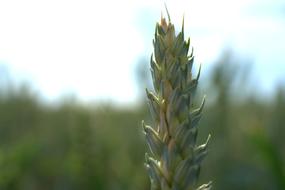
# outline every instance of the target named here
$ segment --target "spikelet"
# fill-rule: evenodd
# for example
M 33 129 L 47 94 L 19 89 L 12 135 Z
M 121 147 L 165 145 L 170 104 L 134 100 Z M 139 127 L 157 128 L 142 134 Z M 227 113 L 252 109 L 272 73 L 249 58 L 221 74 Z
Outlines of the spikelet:
M 189 54 L 190 38 L 184 40 L 184 20 L 183 18 L 182 31 L 176 35 L 174 26 L 171 21 L 168 14 L 168 22 L 162 17 L 160 23 L 157 23 L 155 31 L 155 37 L 153 41 L 154 51 L 150 59 L 151 71 L 155 92 L 146 91 L 151 114 L 155 123 L 153 127 L 149 126 L 142 122 L 143 129 L 145 134 L 147 143 L 150 149 L 151 155 L 146 154 L 146 166 L 151 182 L 151 190 L 209 190 L 211 187 L 211 183 L 203 185 L 197 188 L 196 184 L 200 169 L 201 163 L 207 153 L 207 146 L 210 136 L 210 134 L 205 144 L 198 146 L 196 143 L 198 129 L 197 125 L 201 117 L 201 113 L 206 99 L 204 98 L 199 108 L 193 108 L 193 97 L 197 87 L 200 74 L 200 67 L 196 78 L 192 78 L 192 68 L 194 60 L 193 49 L 191 49 Z

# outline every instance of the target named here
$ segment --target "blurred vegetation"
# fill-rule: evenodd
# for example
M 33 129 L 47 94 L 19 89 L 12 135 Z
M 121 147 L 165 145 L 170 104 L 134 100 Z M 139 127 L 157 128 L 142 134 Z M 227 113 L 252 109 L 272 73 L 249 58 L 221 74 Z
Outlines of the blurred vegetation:
M 86 105 L 68 99 L 56 105 L 48 105 L 44 102 L 26 86 L 15 87 L 11 85 L 1 85 L 0 92 L 0 189 L 7 190 L 89 190 L 149 190 L 149 181 L 143 165 L 146 148 L 140 124 L 142 119 L 151 122 L 144 99 L 138 106 L 130 107 L 116 107 L 108 104 Z M 285 150 L 284 145 L 285 131 L 284 127 L 285 105 L 285 91 L 283 86 L 276 90 L 276 96 L 271 99 L 258 99 L 254 96 L 246 96 L 240 98 L 247 89 L 247 68 L 237 63 L 240 61 L 230 53 L 226 53 L 216 64 L 210 75 L 206 77 L 209 86 L 203 90 L 211 100 L 207 104 L 201 124 L 199 137 L 200 142 L 205 142 L 206 134 L 211 133 L 210 152 L 202 168 L 200 182 L 213 181 L 214 189 L 273 190 L 280 190 L 285 189 Z

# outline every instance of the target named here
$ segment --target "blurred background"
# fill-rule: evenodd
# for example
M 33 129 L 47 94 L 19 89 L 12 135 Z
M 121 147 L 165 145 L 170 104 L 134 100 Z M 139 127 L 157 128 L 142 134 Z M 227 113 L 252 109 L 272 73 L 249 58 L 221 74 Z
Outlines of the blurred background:
M 207 94 L 207 104 L 200 124 L 199 143 L 205 142 L 208 132 L 212 134 L 209 153 L 202 168 L 199 184 L 213 180 L 214 189 L 273 190 L 285 190 L 285 128 L 284 124 L 285 110 L 285 2 L 281 0 L 243 0 L 237 1 L 215 0 L 137 1 L 139 0 L 75 1 L 58 0 L 42 1 L 30 0 L 22 1 L 0 1 L 0 189 L 7 190 L 92 190 L 149 190 L 149 180 L 143 165 L 146 147 L 140 124 L 142 120 L 152 124 L 147 106 L 144 89 L 152 87 L 149 71 L 149 62 L 155 25 L 160 19 L 161 14 L 166 15 L 163 3 L 166 3 L 177 30 L 180 30 L 183 14 L 185 18 L 185 36 L 190 36 L 197 64 L 202 63 L 202 75 L 196 100 L 200 101 L 203 94 Z

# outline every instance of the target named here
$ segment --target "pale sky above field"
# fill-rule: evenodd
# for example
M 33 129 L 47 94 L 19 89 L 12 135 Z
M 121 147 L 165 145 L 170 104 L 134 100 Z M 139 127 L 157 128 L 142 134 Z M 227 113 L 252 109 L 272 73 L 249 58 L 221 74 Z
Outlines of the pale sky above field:
M 120 103 L 134 103 L 138 94 L 134 74 L 135 66 L 141 57 L 149 56 L 152 50 L 152 41 L 155 24 L 160 18 L 161 10 L 165 15 L 164 4 L 165 1 L 171 14 L 173 23 L 180 29 L 183 14 L 185 14 L 185 23 L 186 35 L 190 35 L 198 60 L 204 63 L 207 71 L 211 66 L 211 61 L 217 59 L 224 47 L 229 46 L 240 54 L 249 57 L 254 61 L 254 76 L 262 92 L 269 93 L 273 90 L 277 83 L 285 83 L 285 3 L 280 0 L 239 0 L 235 1 L 221 0 L 187 0 L 164 1 L 146 0 L 142 1 L 134 0 L 120 0 L 93 1 L 81 0 L 51 0 L 47 1 L 31 0 L 12 0 L 8 1 L 0 0 L 0 75 L 6 68 L 15 81 L 28 81 L 47 101 L 54 101 L 66 94 L 74 94 L 82 101 L 106 101 L 110 100 Z

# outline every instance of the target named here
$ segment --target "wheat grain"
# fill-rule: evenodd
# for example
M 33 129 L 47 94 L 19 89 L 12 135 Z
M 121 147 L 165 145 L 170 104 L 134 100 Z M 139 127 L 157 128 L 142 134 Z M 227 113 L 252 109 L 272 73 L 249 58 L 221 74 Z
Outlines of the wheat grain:
M 193 106 L 193 99 L 198 83 L 201 67 L 200 67 L 196 78 L 192 78 L 192 68 L 194 60 L 193 50 L 192 47 L 189 54 L 190 38 L 184 40 L 184 20 L 183 18 L 182 30 L 176 36 L 174 27 L 168 14 L 168 22 L 162 17 L 160 23 L 157 23 L 155 31 L 155 37 L 153 41 L 154 51 L 150 59 L 151 71 L 155 92 L 146 91 L 151 114 L 155 123 L 153 127 L 146 125 L 142 122 L 143 129 L 145 134 L 147 143 L 150 149 L 151 155 L 146 154 L 146 165 L 151 182 L 151 190 L 191 190 L 196 188 L 197 190 L 207 190 L 211 188 L 211 183 L 203 185 L 197 188 L 195 187 L 199 174 L 201 163 L 207 153 L 207 146 L 210 136 L 210 134 L 205 144 L 198 146 L 196 144 L 197 134 L 198 130 L 197 125 L 201 117 L 201 113 L 206 99 L 204 98 L 200 107 L 195 109 Z

